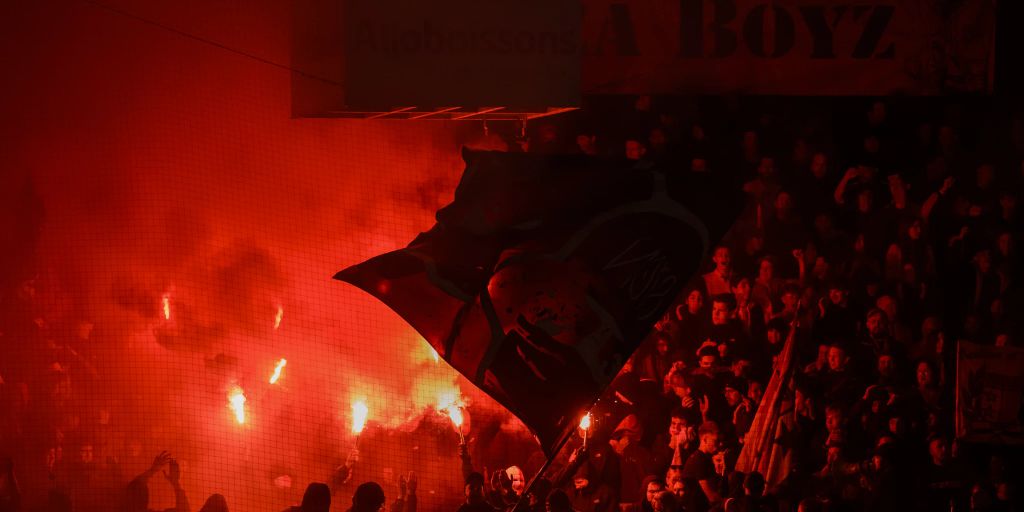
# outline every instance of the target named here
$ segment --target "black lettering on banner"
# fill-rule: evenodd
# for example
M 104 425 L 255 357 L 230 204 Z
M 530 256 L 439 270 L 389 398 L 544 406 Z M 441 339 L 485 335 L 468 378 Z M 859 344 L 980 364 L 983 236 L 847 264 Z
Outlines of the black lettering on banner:
M 798 7 L 801 15 L 812 37 L 812 47 L 811 58 L 835 58 L 834 47 L 834 32 L 849 6 L 841 5 L 834 6 L 835 17 L 831 25 L 826 19 L 826 7 L 821 5 L 808 5 Z
M 769 6 L 763 4 L 756 7 L 747 14 L 744 22 L 743 33 L 747 46 L 754 55 L 761 57 L 777 58 L 786 54 L 795 45 L 795 26 L 792 16 L 782 7 L 770 6 L 774 23 L 773 39 L 771 53 L 767 51 L 765 40 L 765 24 L 767 20 L 767 10 Z
M 610 5 L 612 16 L 612 21 L 615 32 L 615 40 L 618 54 L 622 56 L 635 56 L 639 55 L 638 49 L 630 12 L 628 7 L 624 2 Z
M 423 32 L 424 46 L 424 51 L 436 53 L 445 51 L 446 43 L 445 38 L 441 30 L 437 30 L 428 22 L 424 22 Z
M 353 47 L 356 51 L 377 51 L 377 45 L 376 38 L 372 24 L 364 21 L 365 22 L 360 23 L 356 31 Z
M 680 0 L 680 12 L 679 39 L 680 43 L 679 56 L 685 58 L 703 58 L 703 6 L 704 0 Z
M 556 44 L 558 35 L 554 32 L 540 32 L 538 47 L 537 53 L 541 55 L 547 54 L 550 50 L 551 55 L 557 55 L 557 49 Z
M 864 28 L 852 54 L 852 58 L 868 58 L 891 59 L 895 57 L 895 43 L 891 43 L 883 50 L 875 52 L 896 10 L 894 5 L 875 5 L 871 11 L 871 14 L 865 23 Z M 865 6 L 854 7 L 854 18 L 858 20 L 869 7 Z
M 493 36 L 494 34 L 490 31 L 485 31 L 480 34 L 480 43 L 481 47 L 485 53 L 491 53 L 496 52 L 496 47 Z
M 558 45 L 558 53 L 569 54 L 576 52 L 578 45 L 578 33 L 574 30 L 564 30 L 560 35 Z
M 727 57 L 735 52 L 737 48 L 737 34 L 725 26 L 736 18 L 737 14 L 736 6 L 734 2 L 730 0 L 713 0 L 714 8 L 714 15 L 711 27 L 714 34 L 715 47 L 709 56 L 717 58 Z
M 512 50 L 513 44 L 512 37 L 510 33 L 506 31 L 500 31 L 498 35 L 498 42 L 497 49 L 498 53 L 504 54 L 508 53 Z

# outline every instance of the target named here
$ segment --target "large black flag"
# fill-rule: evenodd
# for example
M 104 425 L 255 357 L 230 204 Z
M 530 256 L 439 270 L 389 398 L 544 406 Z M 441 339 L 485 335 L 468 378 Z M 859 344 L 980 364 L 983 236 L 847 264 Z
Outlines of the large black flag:
M 452 203 L 439 210 L 434 228 L 418 236 L 406 248 L 387 253 L 339 272 L 335 277 L 356 285 L 384 302 L 413 326 L 447 362 L 515 414 L 536 434 L 550 457 L 581 415 L 599 396 L 735 219 L 743 198 L 725 179 L 710 174 L 686 174 L 657 169 L 649 163 L 571 155 L 548 155 L 463 151 L 466 168 Z

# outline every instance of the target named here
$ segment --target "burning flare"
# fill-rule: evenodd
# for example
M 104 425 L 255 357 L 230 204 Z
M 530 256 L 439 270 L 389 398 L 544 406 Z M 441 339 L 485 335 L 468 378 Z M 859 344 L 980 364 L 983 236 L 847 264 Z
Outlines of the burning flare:
M 274 326 L 273 327 L 276 331 L 280 326 L 284 313 L 282 304 L 277 306 L 277 311 L 274 322 Z
M 245 409 L 246 398 L 243 391 L 239 386 L 234 385 L 228 395 L 229 407 L 234 413 L 236 420 L 239 424 L 244 424 L 246 418 Z
M 579 426 L 582 430 L 587 431 L 591 426 L 591 422 L 592 420 L 589 411 L 581 420 Z
M 368 415 L 368 408 L 364 401 L 358 400 L 352 404 L 352 430 L 354 434 L 359 435 L 365 427 Z
M 463 416 L 462 409 L 459 407 L 454 405 L 448 408 L 448 415 L 452 422 L 457 428 L 461 429 L 463 422 Z
M 462 409 L 464 405 L 458 392 L 450 391 L 439 394 L 437 411 L 440 413 L 447 414 L 460 436 L 460 442 L 464 442 L 462 426 L 464 421 L 464 417 Z
M 169 294 L 164 294 L 162 297 L 162 309 L 165 320 L 170 320 L 170 298 Z
M 440 359 L 439 355 L 435 349 L 431 346 L 430 347 L 431 355 L 433 360 L 435 364 L 438 364 Z
M 281 377 L 283 368 L 286 366 L 287 362 L 286 358 L 281 358 L 277 364 L 272 375 L 269 380 L 269 384 L 276 384 Z
M 591 414 L 588 412 L 581 420 L 579 426 L 583 431 L 583 448 L 585 449 L 587 444 L 589 429 L 591 426 L 592 421 Z

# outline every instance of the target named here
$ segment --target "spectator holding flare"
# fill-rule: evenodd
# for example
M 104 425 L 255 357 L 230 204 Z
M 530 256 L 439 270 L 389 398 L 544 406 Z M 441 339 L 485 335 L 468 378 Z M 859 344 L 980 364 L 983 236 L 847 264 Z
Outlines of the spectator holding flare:
M 639 491 L 644 478 L 653 472 L 653 464 L 651 455 L 646 448 L 640 445 L 640 440 L 643 436 L 643 426 L 636 415 L 631 414 L 624 418 L 615 429 L 609 441 L 616 458 L 614 463 L 618 465 L 620 473 L 620 486 L 618 495 L 621 504 L 635 505 L 639 503 L 641 498 Z

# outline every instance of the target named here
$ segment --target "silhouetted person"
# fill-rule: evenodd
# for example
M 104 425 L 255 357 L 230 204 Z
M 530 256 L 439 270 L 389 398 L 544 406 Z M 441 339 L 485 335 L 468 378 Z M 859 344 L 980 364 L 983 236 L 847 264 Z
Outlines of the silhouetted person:
M 148 507 L 149 495 L 148 482 L 151 477 L 160 471 L 164 465 L 168 465 L 168 470 L 164 472 L 164 476 L 173 487 L 175 495 L 175 507 L 165 510 L 177 512 L 188 512 L 189 506 L 186 495 L 180 484 L 180 467 L 175 459 L 171 458 L 169 452 L 163 451 L 155 458 L 151 467 L 131 481 L 127 487 L 125 507 L 125 512 L 146 512 L 151 511 Z
M 384 492 L 380 485 L 375 482 L 365 482 L 357 487 L 352 499 L 352 507 L 348 510 L 351 512 L 378 512 L 384 504 L 385 500 Z M 321 511 L 327 512 L 329 507 L 329 494 L 327 505 Z
M 226 500 L 224 496 L 220 494 L 212 494 L 207 500 L 199 512 L 228 512 L 228 508 Z
M 329 512 L 331 501 L 331 492 L 326 483 L 314 482 L 308 485 L 306 489 L 300 506 L 287 508 L 285 512 Z
M 70 498 L 64 491 L 57 489 L 52 489 L 48 494 L 47 504 L 44 510 L 47 512 L 72 512 L 72 503 Z
M 496 509 L 487 503 L 485 489 L 485 478 L 480 472 L 471 472 L 466 479 L 465 490 L 466 501 L 457 509 L 457 512 L 496 512 Z
M 574 512 L 570 498 L 562 489 L 557 489 L 549 494 L 547 501 L 547 512 Z
M 13 462 L 9 457 L 0 458 L 0 512 L 14 512 L 20 510 L 21 495 L 13 469 Z

